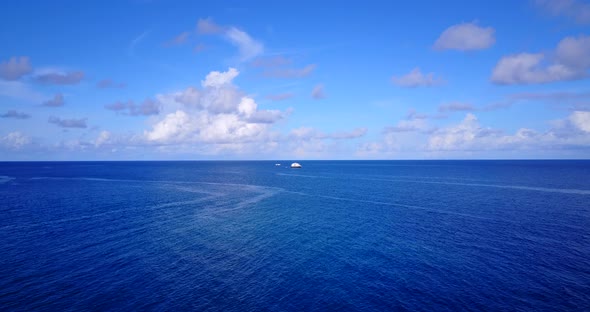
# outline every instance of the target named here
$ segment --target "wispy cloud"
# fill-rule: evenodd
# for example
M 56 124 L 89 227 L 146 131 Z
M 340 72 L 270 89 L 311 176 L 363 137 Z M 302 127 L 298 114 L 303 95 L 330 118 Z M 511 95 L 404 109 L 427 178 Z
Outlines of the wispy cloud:
M 0 80 L 0 96 L 4 96 L 15 99 L 22 100 L 29 102 L 35 103 L 39 103 L 46 99 L 46 96 L 32 89 L 30 85 L 21 81 L 4 81 Z
M 553 101 L 557 101 L 582 100 L 590 100 L 590 92 L 569 92 L 560 91 L 556 92 L 539 92 L 535 93 L 531 92 L 520 93 L 516 93 L 509 96 L 511 99 L 518 100 L 530 100 Z
M 212 18 L 208 18 L 204 19 L 202 18 L 198 20 L 196 28 L 196 32 L 203 35 L 220 34 L 224 32 L 224 27 L 221 26 L 215 23 Z
M 286 57 L 283 55 L 266 55 L 254 59 L 250 64 L 253 67 L 261 70 L 260 74 L 264 77 L 269 78 L 273 78 L 294 79 L 307 77 L 313 73 L 318 66 L 315 64 L 311 64 L 298 68 L 288 66 L 293 63 L 293 59 Z
M 438 111 L 441 112 L 448 112 L 467 111 L 472 111 L 476 110 L 476 107 L 470 103 L 452 102 L 451 103 L 443 104 L 438 107 Z
M 97 87 L 101 89 L 115 88 L 116 89 L 124 88 L 128 85 L 126 83 L 118 82 L 114 82 L 113 80 L 109 79 L 103 79 L 97 83 Z
M 313 87 L 315 88 L 312 89 L 311 96 L 312 98 L 318 100 L 318 99 L 322 99 L 326 97 L 324 90 L 324 86 L 323 84 L 319 84 Z
M 263 71 L 262 74 L 264 77 L 273 78 L 301 78 L 309 76 L 315 70 L 317 66 L 314 64 L 310 64 L 302 68 L 276 68 Z
M 52 107 L 60 107 L 64 105 L 65 103 L 63 95 L 61 93 L 57 93 L 53 98 L 42 103 L 43 106 Z
M 420 119 L 444 119 L 448 117 L 447 115 L 439 113 L 435 114 L 431 114 L 421 113 L 418 112 L 414 109 L 410 109 L 406 117 L 407 120 Z
M 23 119 L 27 119 L 31 117 L 31 115 L 23 112 L 19 112 L 15 110 L 8 110 L 6 113 L 2 114 L 0 114 L 0 118 L 6 118 Z
M 391 126 L 387 127 L 383 130 L 383 133 L 392 133 L 405 132 L 424 131 L 428 128 L 428 124 L 427 119 L 410 119 L 408 120 L 400 120 L 395 126 Z
M 440 85 L 445 82 L 440 78 L 435 78 L 434 73 L 429 73 L 423 74 L 420 69 L 421 68 L 416 67 L 407 74 L 402 76 L 393 76 L 391 80 L 393 84 L 402 87 L 410 88 L 421 87 L 428 87 Z
M 58 117 L 52 116 L 48 118 L 48 122 L 56 125 L 63 128 L 87 128 L 87 118 L 77 119 L 62 119 Z
M 267 99 L 274 101 L 281 101 L 286 100 L 290 98 L 294 97 L 294 94 L 289 92 L 287 93 L 271 94 L 266 96 Z
M 201 43 L 199 43 L 193 48 L 193 52 L 195 53 L 199 53 L 205 50 L 206 50 L 207 46 Z
M 248 34 L 244 31 L 241 30 L 234 27 L 230 27 L 225 33 L 225 37 L 234 45 L 238 48 L 240 56 L 239 56 L 241 61 L 246 61 L 251 59 L 257 56 L 262 54 L 264 50 L 263 44 L 258 41 L 254 39 Z
M 152 30 L 147 30 L 142 33 L 136 37 L 132 39 L 128 46 L 127 51 L 128 56 L 132 57 L 135 56 L 135 50 L 138 45 L 146 38 L 147 38 L 151 31 Z
M 590 23 L 590 3 L 578 0 L 535 0 L 534 2 L 539 8 L 548 13 L 555 16 L 562 16 L 571 19 L 575 20 L 578 24 L 586 24 Z
M 164 46 L 168 47 L 181 45 L 186 43 L 190 35 L 190 32 L 186 31 L 179 34 L 173 38 L 168 41 L 167 40 L 164 44 Z
M 477 107 L 473 110 L 484 111 L 490 111 L 508 108 L 520 102 L 527 101 L 547 103 L 572 110 L 590 110 L 590 105 L 585 104 L 590 98 L 590 92 L 578 92 L 557 91 L 553 92 L 532 92 L 516 93 L 507 95 L 499 101 Z
M 363 127 L 356 128 L 351 131 L 344 131 L 329 133 L 325 133 L 314 128 L 310 127 L 300 127 L 291 130 L 288 135 L 289 139 L 308 140 L 323 140 L 327 139 L 336 140 L 343 140 L 359 138 L 363 136 L 367 133 L 367 128 Z
M 69 72 L 57 71 L 43 71 L 33 76 L 33 78 L 36 82 L 44 84 L 57 85 L 71 85 L 78 84 L 85 77 L 85 73 L 82 71 L 73 71 Z
M 159 103 L 151 99 L 146 99 L 140 104 L 136 104 L 132 101 L 124 102 L 116 102 L 111 104 L 105 105 L 106 109 L 121 113 L 126 115 L 133 116 L 142 116 L 155 115 L 160 112 L 160 107 Z
M 417 113 L 413 108 L 408 113 L 405 119 L 401 120 L 394 126 L 385 127 L 382 132 L 385 134 L 395 133 L 412 132 L 419 132 L 428 133 L 432 131 L 433 127 L 429 123 L 429 119 L 439 119 L 446 118 L 446 116 L 439 113 L 435 115 L 421 113 Z
M 222 26 L 215 23 L 210 17 L 206 19 L 199 19 L 197 23 L 196 32 L 201 35 L 219 35 L 221 36 L 238 49 L 239 53 L 238 57 L 240 62 L 248 61 L 260 55 L 264 52 L 264 45 L 260 42 L 252 37 L 245 31 L 233 26 Z
M 291 64 L 292 60 L 281 55 L 276 55 L 278 56 L 264 57 L 259 57 L 252 61 L 251 65 L 255 67 L 278 67 Z

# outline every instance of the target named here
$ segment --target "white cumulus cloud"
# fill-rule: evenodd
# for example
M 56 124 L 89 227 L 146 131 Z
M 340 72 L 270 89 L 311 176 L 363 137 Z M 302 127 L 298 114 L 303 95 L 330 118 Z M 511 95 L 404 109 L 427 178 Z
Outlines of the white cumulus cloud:
M 211 151 L 221 152 L 228 149 L 234 152 L 254 151 L 257 145 L 263 145 L 267 146 L 274 141 L 276 136 L 271 129 L 272 125 L 285 117 L 291 111 L 260 109 L 254 98 L 243 93 L 232 81 L 240 74 L 236 68 L 230 68 L 224 72 L 214 71 L 209 73 L 201 83 L 202 89 L 190 87 L 182 91 L 166 95 L 159 95 L 158 98 L 166 108 L 153 123 L 152 127 L 144 132 L 144 137 L 147 142 L 163 145 L 178 144 L 195 144 L 203 146 L 210 146 Z M 174 108 L 173 112 L 165 110 Z
M 183 111 L 178 110 L 175 113 L 171 113 L 165 116 L 161 121 L 154 125 L 152 130 L 145 133 L 149 141 L 161 141 L 168 140 L 173 138 L 179 140 L 184 139 L 184 135 L 186 132 L 190 132 L 190 119 L 188 115 Z
M 229 68 L 229 70 L 225 72 L 213 71 L 208 74 L 205 79 L 201 83 L 203 87 L 209 87 L 216 88 L 221 87 L 225 85 L 231 84 L 234 78 L 236 78 L 240 73 L 234 68 Z
M 430 137 L 428 145 L 430 149 L 443 150 L 455 149 L 460 146 L 469 146 L 472 141 L 484 131 L 480 126 L 475 115 L 468 113 L 461 123 L 457 125 L 438 130 Z
M 1 145 L 9 149 L 18 150 L 31 143 L 31 138 L 24 134 L 18 131 L 13 131 L 15 132 L 11 132 L 6 135 L 2 137 L 0 137 L 0 145 Z
M 445 50 L 450 49 L 463 51 L 472 50 L 478 50 L 490 48 L 495 43 L 494 28 L 490 27 L 483 27 L 479 26 L 474 22 L 470 23 L 463 23 L 451 26 L 444 31 L 435 42 L 434 48 L 438 50 Z
M 101 131 L 94 143 L 96 147 L 99 147 L 107 143 L 108 143 L 112 136 L 112 134 L 108 131 L 104 130 L 106 131 Z
M 482 126 L 475 115 L 469 113 L 459 124 L 449 126 L 433 132 L 429 139 L 428 148 L 432 151 L 490 151 L 523 149 L 542 150 L 579 148 L 579 147 L 590 147 L 590 127 L 588 123 L 590 119 L 590 112 L 577 111 L 572 113 L 565 119 L 557 120 L 553 127 L 543 132 L 525 128 L 520 128 L 513 134 L 508 134 L 500 130 Z
M 580 36 L 576 37 L 567 37 L 560 41 L 555 51 L 557 62 L 571 68 L 575 68 L 586 69 L 590 68 L 590 36 Z
M 589 132 L 590 134 L 590 111 L 575 111 L 569 116 L 569 120 L 579 129 L 585 132 Z
M 497 84 L 532 84 L 581 79 L 587 76 L 590 65 L 590 37 L 586 36 L 579 36 L 577 37 L 567 37 L 560 41 L 554 53 L 553 59 L 542 53 L 524 53 L 509 55 L 504 57 L 499 60 L 492 72 L 491 81 Z
M 20 79 L 23 76 L 32 72 L 32 66 L 29 57 L 23 56 L 18 57 L 12 57 L 7 61 L 0 63 L 0 77 L 6 80 L 12 81 Z
M 201 96 L 201 92 L 196 88 L 192 87 L 188 87 L 183 91 L 179 92 L 174 98 L 175 101 L 182 104 L 190 106 L 197 107 L 200 105 Z

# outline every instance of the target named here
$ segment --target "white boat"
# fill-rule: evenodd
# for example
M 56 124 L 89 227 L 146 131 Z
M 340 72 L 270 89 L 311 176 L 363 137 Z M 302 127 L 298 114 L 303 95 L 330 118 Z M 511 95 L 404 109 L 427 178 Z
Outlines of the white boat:
M 281 166 L 281 164 L 280 163 L 276 163 L 275 166 Z
M 302 168 L 302 166 L 298 163 L 294 162 L 296 163 L 292 163 L 290 167 L 293 168 Z

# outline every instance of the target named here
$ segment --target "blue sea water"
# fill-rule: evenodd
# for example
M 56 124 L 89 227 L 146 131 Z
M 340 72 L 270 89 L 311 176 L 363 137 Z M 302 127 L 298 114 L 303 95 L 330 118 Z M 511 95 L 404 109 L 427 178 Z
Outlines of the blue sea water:
M 590 311 L 590 161 L 306 161 L 301 170 L 275 166 L 273 161 L 253 162 L 0 162 L 0 309 L 4 311 L 129 310 L 263 311 L 342 310 L 369 311 L 399 310 L 426 311 Z

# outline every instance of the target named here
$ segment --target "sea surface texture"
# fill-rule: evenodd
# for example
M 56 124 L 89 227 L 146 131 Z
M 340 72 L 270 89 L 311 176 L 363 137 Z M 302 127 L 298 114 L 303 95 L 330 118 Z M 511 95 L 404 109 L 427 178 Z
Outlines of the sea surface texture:
M 301 161 L 302 169 L 288 169 L 289 161 L 275 167 L 275 162 L 0 162 L 0 311 L 137 310 L 172 311 L 375 311 L 394 310 L 429 311 L 590 311 L 590 161 Z

